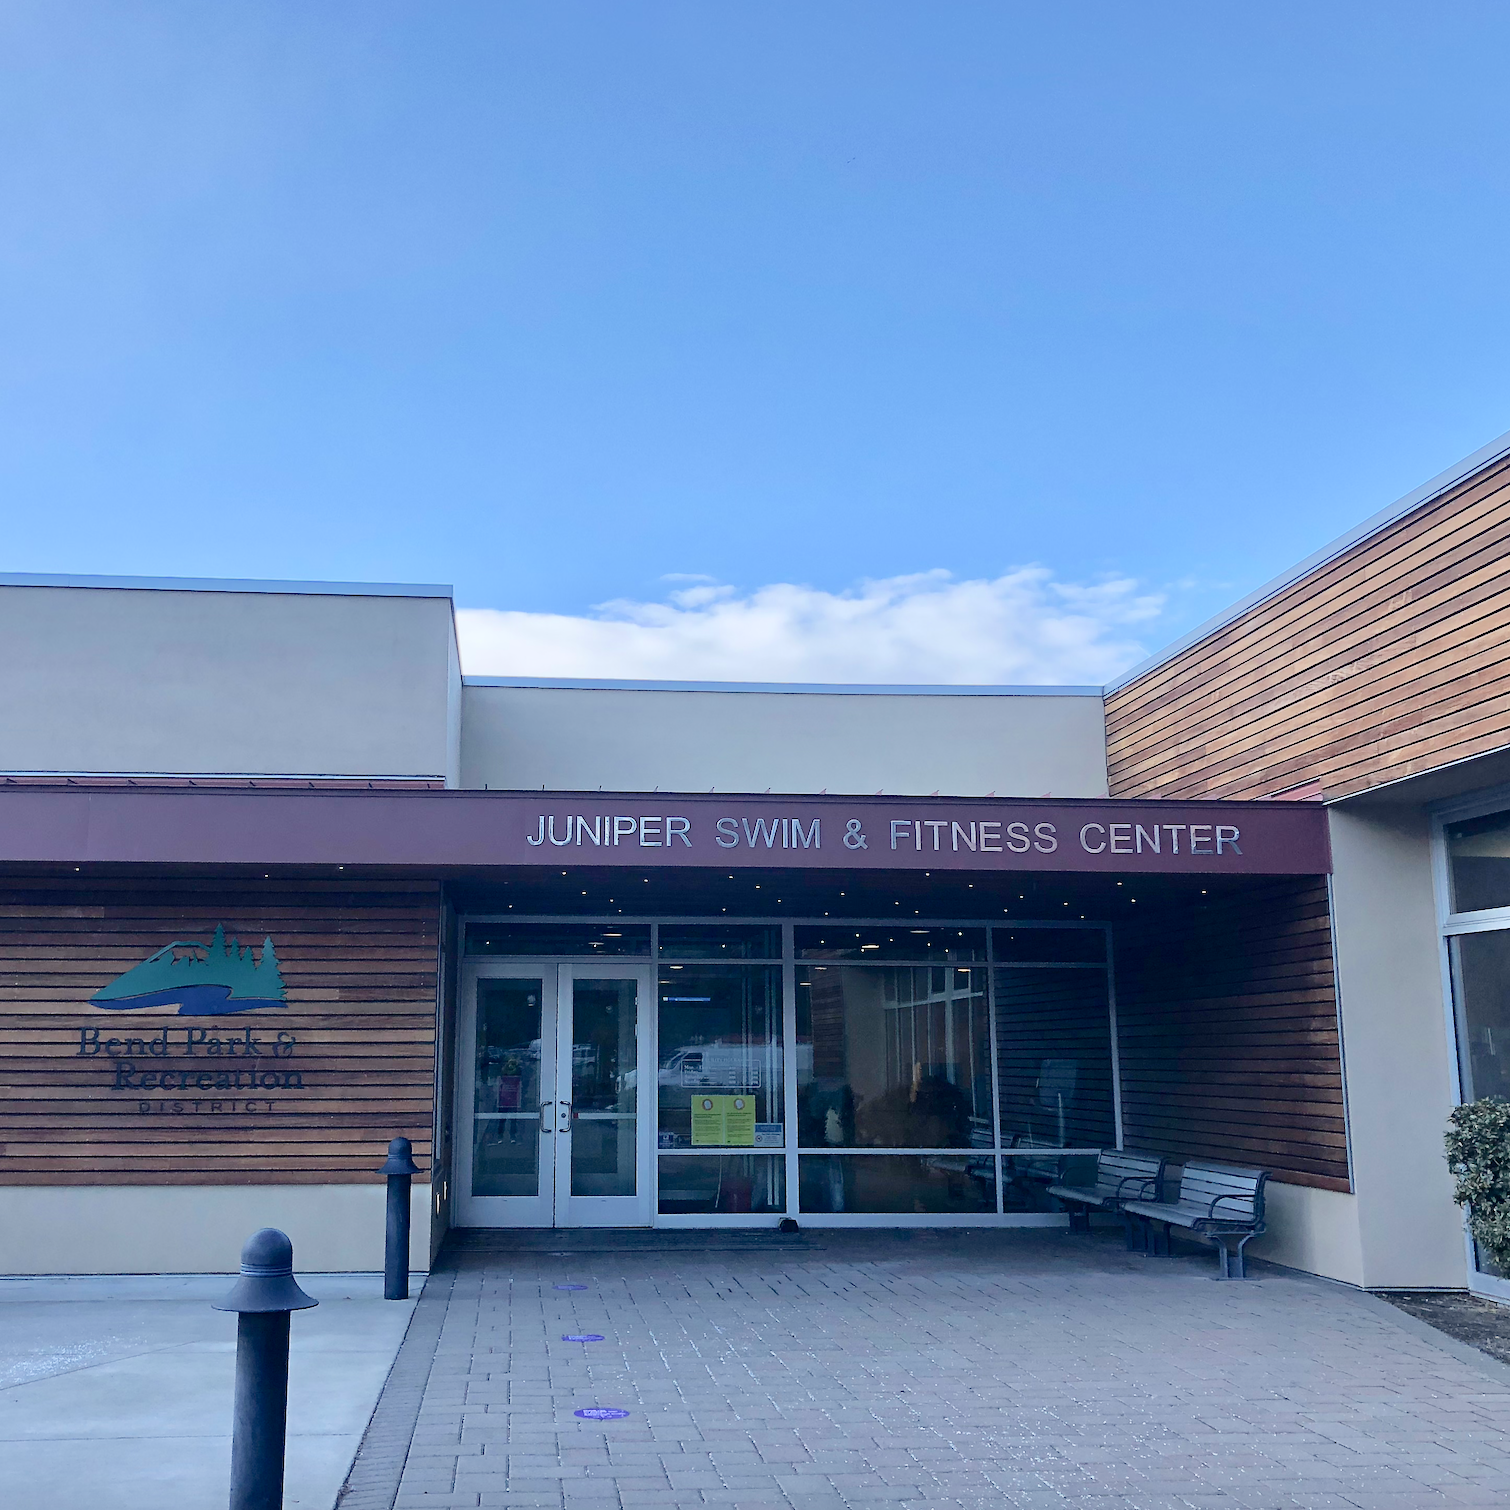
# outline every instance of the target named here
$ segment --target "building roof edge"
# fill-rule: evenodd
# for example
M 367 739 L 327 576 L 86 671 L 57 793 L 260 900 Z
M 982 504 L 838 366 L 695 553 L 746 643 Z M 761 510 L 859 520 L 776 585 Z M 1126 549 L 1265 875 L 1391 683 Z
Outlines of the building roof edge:
M 1425 504 L 1430 502 L 1481 470 L 1510 455 L 1510 432 L 1507 432 L 1369 518 L 1183 636 L 1107 683 L 1102 690 L 1105 696 L 1117 692 L 1229 624 L 1273 596 Z
M 368 583 L 172 577 L 149 577 L 40 573 L 0 573 L 0 587 L 84 588 L 130 590 L 280 594 L 296 595 L 400 597 L 454 599 L 453 587 L 445 584 Z
M 463 675 L 463 687 L 534 689 L 698 692 L 794 695 L 824 694 L 898 696 L 1034 696 L 1102 697 L 1100 686 L 904 684 L 868 684 L 623 680 L 596 678 L 504 677 Z

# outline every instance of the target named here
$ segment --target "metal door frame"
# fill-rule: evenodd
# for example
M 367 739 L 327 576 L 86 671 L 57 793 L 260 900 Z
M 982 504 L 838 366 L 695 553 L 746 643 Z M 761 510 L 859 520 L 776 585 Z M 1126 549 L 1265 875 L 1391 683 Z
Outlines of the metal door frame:
M 458 1226 L 512 1228 L 652 1226 L 654 1218 L 656 1079 L 655 1038 L 657 995 L 653 962 L 637 959 L 584 961 L 567 958 L 490 957 L 467 960 L 461 973 L 459 1010 L 456 1018 L 459 1041 L 455 1087 L 455 1196 Z M 576 979 L 634 979 L 636 983 L 636 1194 L 631 1197 L 572 1196 L 570 1192 L 571 1117 L 572 988 Z M 534 1125 L 539 1143 L 539 1184 L 536 1196 L 472 1196 L 478 987 L 488 979 L 541 980 L 541 1054 L 540 1087 L 543 1096 Z

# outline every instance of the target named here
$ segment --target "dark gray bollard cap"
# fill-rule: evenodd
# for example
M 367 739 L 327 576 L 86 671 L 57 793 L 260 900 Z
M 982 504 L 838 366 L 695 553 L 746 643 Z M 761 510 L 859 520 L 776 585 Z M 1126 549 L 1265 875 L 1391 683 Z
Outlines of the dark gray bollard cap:
M 291 1240 L 279 1229 L 265 1228 L 253 1234 L 246 1242 L 241 1253 L 240 1277 L 228 1295 L 211 1308 L 245 1314 L 286 1312 L 314 1307 L 319 1303 L 303 1291 L 293 1277 Z
M 390 1140 L 388 1158 L 378 1172 L 385 1175 L 414 1175 L 421 1172 L 412 1159 L 412 1145 L 410 1140 L 401 1137 Z

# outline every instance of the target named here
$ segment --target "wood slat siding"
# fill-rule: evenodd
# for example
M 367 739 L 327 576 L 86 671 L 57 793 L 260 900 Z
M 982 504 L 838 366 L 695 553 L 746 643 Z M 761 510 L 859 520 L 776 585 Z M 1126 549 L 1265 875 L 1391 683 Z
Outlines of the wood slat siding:
M 1499 462 L 1354 547 L 1108 697 L 1106 704 L 1110 792 L 1119 797 L 1258 797 L 1319 780 L 1326 797 L 1342 796 L 1510 744 L 1510 462 Z
M 408 1136 L 421 1169 L 428 1169 L 432 1119 L 440 898 L 434 884 L 365 885 L 360 891 L 320 882 L 124 880 L 78 884 L 31 879 L 0 880 L 0 1181 L 12 1185 L 373 1183 L 391 1137 Z M 104 985 L 172 940 L 209 939 L 218 923 L 245 945 L 273 937 L 289 1006 L 220 1016 L 179 1016 L 175 1007 L 114 1012 L 90 1006 L 88 998 Z M 80 1028 L 100 1028 L 102 1039 L 149 1038 L 166 1026 L 175 1048 L 185 1028 L 203 1028 L 222 1038 L 250 1029 L 265 1047 L 283 1030 L 297 1040 L 289 1059 L 206 1056 L 132 1059 L 147 1069 L 298 1071 L 300 1089 L 132 1091 L 112 1089 L 115 1070 L 106 1056 L 80 1057 Z M 248 1097 L 273 1104 L 250 1115 L 242 1109 Z
M 1130 1149 L 1265 1168 L 1284 1182 L 1347 1192 L 1349 1185 L 1343 1088 L 1326 886 L 1320 878 L 1298 878 L 1177 909 L 1117 929 L 1115 973 L 1125 1142 Z
M 1076 1065 L 1076 1085 L 1065 1107 L 1064 1132 L 1068 1146 L 1103 1148 L 1115 1143 L 1115 1130 L 1107 972 L 1103 969 L 1040 969 L 1016 967 L 995 970 L 995 992 L 1001 1131 L 1004 1147 L 1020 1136 L 1054 1140 L 1060 1131 L 1058 1108 L 1042 1105 L 1038 1084 L 1046 1060 L 1070 1060 Z

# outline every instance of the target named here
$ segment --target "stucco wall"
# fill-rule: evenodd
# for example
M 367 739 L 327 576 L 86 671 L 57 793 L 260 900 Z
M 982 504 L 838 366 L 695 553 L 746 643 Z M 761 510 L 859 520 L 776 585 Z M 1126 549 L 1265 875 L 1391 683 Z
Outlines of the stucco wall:
M 1249 1244 L 1247 1254 L 1358 1286 L 1363 1283 L 1363 1267 L 1359 1228 L 1359 1204 L 1357 1196 L 1271 1181 L 1266 1187 L 1266 1233 Z
M 1101 698 L 1081 695 L 943 695 L 798 693 L 491 687 L 468 685 L 463 690 L 462 786 L 551 790 L 805 792 L 1027 796 L 1103 796 L 1107 789 Z
M 450 602 L 447 598 L 2 585 L 0 591 L 0 708 L 0 771 L 210 773 L 446 777 L 456 760 L 448 757 L 454 657 Z
M 386 1186 L 382 1184 L 274 1186 L 122 1186 L 0 1187 L 0 1274 L 235 1273 L 242 1245 L 253 1232 L 268 1225 L 286 1231 L 293 1243 L 296 1272 L 374 1272 L 384 1267 Z M 431 1251 L 430 1184 L 415 1180 L 411 1190 L 410 1271 L 428 1271 Z
M 1371 1288 L 1461 1286 L 1467 1284 L 1462 1219 L 1451 1199 L 1452 1184 L 1443 1153 L 1443 1134 L 1453 1102 L 1430 857 L 1429 821 L 1423 809 L 1354 806 L 1332 809 L 1334 927 L 1354 1181 L 1357 1197 L 1363 1284 Z

